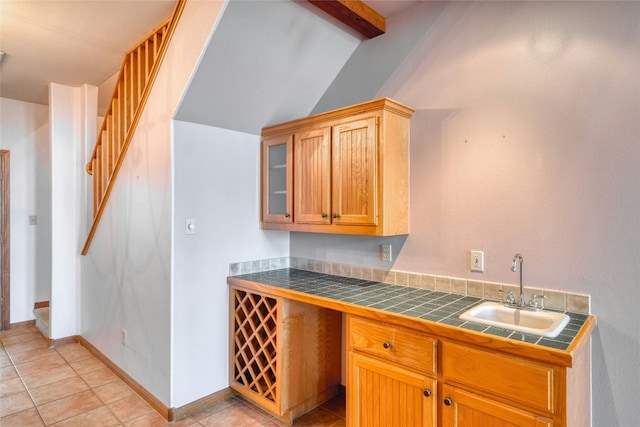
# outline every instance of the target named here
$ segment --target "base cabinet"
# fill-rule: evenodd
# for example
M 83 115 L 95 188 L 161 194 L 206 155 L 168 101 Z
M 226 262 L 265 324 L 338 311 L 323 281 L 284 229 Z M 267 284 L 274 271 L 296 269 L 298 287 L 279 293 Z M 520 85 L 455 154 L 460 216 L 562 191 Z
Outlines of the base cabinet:
M 555 351 L 542 353 L 542 348 L 496 339 L 492 346 L 471 339 L 453 327 L 427 333 L 420 323 L 398 316 L 361 310 L 346 312 L 346 425 L 353 427 L 385 426 L 394 427 L 418 426 L 579 427 L 591 425 L 591 339 L 589 330 L 578 336 L 570 354 Z M 345 305 L 329 306 L 335 310 L 314 305 L 308 296 L 304 303 L 264 292 L 268 285 L 259 285 L 253 290 L 246 282 L 230 278 L 231 324 L 231 388 L 285 420 L 292 421 L 335 395 L 341 379 L 343 312 Z M 328 299 L 324 298 L 318 303 L 327 304 Z
M 549 427 L 553 425 L 552 420 L 472 393 L 444 384 L 442 388 L 442 403 L 441 410 L 443 426 L 462 427 L 494 426 L 507 427 Z
M 347 425 L 354 427 L 383 426 L 410 426 L 419 427 L 436 425 L 437 385 L 435 378 L 437 341 L 430 337 L 400 326 L 392 325 L 349 315 L 347 322 L 347 339 L 348 355 L 347 378 Z
M 573 368 L 549 364 L 452 341 L 446 337 L 432 337 L 416 329 L 352 315 L 347 319 L 347 424 L 354 427 L 379 426 L 460 426 L 469 427 L 486 426 L 513 427 L 572 426 L 580 427 L 590 424 L 589 349 L 586 345 L 575 353 Z
M 442 387 L 440 411 L 444 426 L 573 426 L 580 427 L 590 425 L 590 351 L 588 342 L 591 338 L 585 337 L 587 344 L 574 351 L 572 368 L 549 363 L 544 363 L 444 339 L 440 341 L 441 363 L 438 377 Z
M 230 386 L 239 393 L 286 421 L 290 422 L 322 403 L 337 395 L 341 374 L 341 336 L 335 332 L 341 330 L 342 316 L 339 312 L 295 301 L 232 287 L 230 291 L 231 305 L 231 348 Z

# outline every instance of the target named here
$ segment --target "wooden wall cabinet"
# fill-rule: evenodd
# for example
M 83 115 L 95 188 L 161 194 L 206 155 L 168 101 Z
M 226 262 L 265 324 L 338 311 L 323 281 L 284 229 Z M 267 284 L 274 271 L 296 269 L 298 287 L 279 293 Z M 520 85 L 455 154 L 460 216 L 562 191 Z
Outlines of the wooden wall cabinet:
M 437 400 L 436 362 L 437 358 L 437 340 L 399 326 L 395 326 L 349 315 L 347 326 L 348 367 L 347 372 L 347 422 L 349 426 L 357 427 L 380 426 L 435 426 L 437 422 L 436 412 Z
M 383 235 L 409 234 L 409 122 L 414 110 L 392 100 L 384 98 L 265 128 L 262 132 L 262 207 L 261 228 L 268 229 L 344 234 Z M 292 138 L 292 156 L 287 169 L 292 171 L 292 192 L 293 208 L 283 213 L 272 208 L 273 186 L 268 151 L 272 149 L 275 140 L 285 141 Z
M 231 304 L 230 335 L 231 362 L 230 371 L 230 386 L 239 393 L 286 421 L 290 422 L 336 395 L 341 376 L 341 334 L 335 332 L 341 330 L 342 314 L 338 312 L 320 307 L 269 295 L 232 287 L 230 291 Z

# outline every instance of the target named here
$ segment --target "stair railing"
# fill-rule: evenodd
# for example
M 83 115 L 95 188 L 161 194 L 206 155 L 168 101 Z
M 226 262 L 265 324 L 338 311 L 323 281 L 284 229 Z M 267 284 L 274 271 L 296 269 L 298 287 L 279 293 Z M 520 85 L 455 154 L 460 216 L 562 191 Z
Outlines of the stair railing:
M 177 0 L 172 15 L 125 55 L 114 90 L 98 135 L 94 149 L 86 166 L 86 172 L 93 177 L 93 222 L 81 254 L 86 255 L 112 190 L 114 184 L 161 64 L 169 43 L 185 4 L 186 0 Z

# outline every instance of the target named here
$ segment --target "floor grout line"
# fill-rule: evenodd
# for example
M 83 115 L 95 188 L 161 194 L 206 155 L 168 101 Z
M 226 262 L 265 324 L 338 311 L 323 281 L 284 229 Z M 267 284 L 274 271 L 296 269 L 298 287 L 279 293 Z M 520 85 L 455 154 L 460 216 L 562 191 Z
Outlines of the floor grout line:
M 123 423 L 112 410 L 107 403 L 103 401 L 86 380 L 71 364 L 56 347 L 56 352 L 61 356 L 70 367 L 83 382 L 88 388 L 88 389 L 92 391 L 96 397 L 111 414 L 121 425 L 125 425 Z M 86 357 L 79 359 L 73 361 L 75 362 L 84 360 L 90 358 L 91 354 L 87 352 Z M 101 361 L 99 362 L 106 367 Z M 69 345 L 75 345 L 74 343 Z
M 34 408 L 38 414 L 42 423 L 42 424 L 46 426 L 44 419 L 40 410 L 36 404 L 34 397 L 33 397 L 31 389 L 29 388 L 24 380 L 23 376 L 17 366 L 11 354 L 7 352 L 6 348 L 3 343 L 3 349 L 5 353 L 11 362 L 13 367 L 17 374 L 23 386 L 30 398 Z M 32 408 L 27 408 L 22 411 L 25 411 Z M 22 412 L 21 410 L 17 412 Z M 12 415 L 14 414 L 9 414 Z
M 4 335 L 4 331 L 0 331 L 0 354 L 6 355 L 11 367 L 15 372 L 24 390 L 17 393 L 26 392 L 33 406 L 2 416 L 1 420 L 7 416 L 17 420 L 22 412 L 24 417 L 33 416 L 32 420 L 37 420 L 44 426 L 50 425 L 45 422 L 46 417 L 42 411 L 43 407 L 78 395 L 90 391 L 101 405 L 95 408 L 74 415 L 61 414 L 62 419 L 55 419 L 52 423 L 73 422 L 74 418 L 84 416 L 91 412 L 106 408 L 113 422 L 120 427 L 127 425 L 141 423 L 144 417 L 156 418 L 161 417 L 152 407 L 150 411 L 133 417 L 125 422 L 118 417 L 112 408 L 113 404 L 135 396 L 143 400 L 133 389 L 123 382 L 124 386 L 132 393 L 124 397 L 119 395 L 117 399 L 106 403 L 107 393 L 102 397 L 96 392 L 98 388 L 121 381 L 117 379 L 92 387 L 83 375 L 105 368 L 112 372 L 110 368 L 101 361 L 99 366 L 81 374 L 78 369 L 82 370 L 82 364 L 75 363 L 91 358 L 91 353 L 84 353 L 78 360 L 69 355 L 74 351 L 70 346 L 75 346 L 79 349 L 85 349 L 80 344 L 74 343 L 66 344 L 60 347 L 49 347 L 47 341 L 43 341 L 42 346 L 29 349 L 30 345 L 26 345 L 24 350 L 16 352 L 7 350 L 4 340 L 11 337 L 16 337 L 22 334 L 28 334 L 32 338 L 24 342 L 35 341 L 40 338 L 34 337 L 33 332 L 38 332 L 34 325 L 33 330 L 29 329 L 20 332 Z M 277 417 L 250 401 L 246 401 L 236 396 L 227 399 L 227 402 L 234 400 L 234 404 L 219 409 L 200 420 L 196 419 L 198 414 L 193 414 L 178 422 L 186 421 L 189 425 L 197 427 L 215 423 L 225 422 L 224 417 L 230 413 L 236 416 L 244 416 L 247 411 L 242 409 L 247 407 L 259 412 L 261 421 L 253 421 L 254 425 L 270 425 L 283 426 L 287 425 Z M 38 405 L 34 392 L 42 387 L 53 386 L 64 381 L 73 380 L 77 378 L 86 386 L 86 390 L 76 391 L 68 395 L 56 398 Z M 41 374 L 47 371 L 52 371 L 69 367 L 73 373 L 72 377 L 59 379 L 55 381 L 35 387 L 28 387 L 24 376 L 32 374 Z M 34 371 L 29 371 L 33 366 L 27 367 L 28 373 L 23 375 L 18 366 L 52 357 L 54 353 L 65 362 L 61 365 Z M 321 416 L 323 412 L 331 414 L 331 421 L 324 423 L 314 423 L 313 426 L 337 426 L 344 425 L 344 417 L 320 405 L 311 412 L 317 411 L 317 415 Z M 45 351 L 25 360 L 20 363 L 16 364 L 16 359 L 20 353 L 50 348 L 56 352 L 49 354 Z M 15 344 L 22 345 L 19 338 L 11 338 L 11 347 Z M 231 409 L 236 405 L 243 405 L 235 409 Z M 174 425 L 165 420 L 167 426 Z M 10 381 L 15 378 L 11 378 L 0 382 Z M 201 412 L 206 415 L 207 408 Z M 27 415 L 26 411 L 32 411 L 36 410 Z M 304 425 L 309 425 L 305 422 L 300 423 Z M 5 397 L 17 394 L 13 393 Z M 151 406 L 145 401 L 145 405 Z M 41 397 L 47 395 L 42 393 Z M 68 360 L 68 356 L 73 360 Z M 44 390 L 45 394 L 49 390 Z

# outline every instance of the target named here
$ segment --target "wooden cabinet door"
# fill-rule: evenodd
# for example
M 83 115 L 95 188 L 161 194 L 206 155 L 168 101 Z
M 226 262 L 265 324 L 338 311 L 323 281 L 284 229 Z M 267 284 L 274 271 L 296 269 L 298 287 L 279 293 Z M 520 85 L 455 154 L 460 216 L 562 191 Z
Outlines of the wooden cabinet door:
M 442 389 L 443 393 L 441 410 L 443 426 L 468 427 L 494 426 L 499 427 L 548 427 L 552 426 L 552 420 L 489 399 L 445 384 Z
M 262 169 L 262 192 L 262 222 L 291 224 L 293 220 L 292 202 L 293 188 L 292 160 L 293 142 L 293 136 L 289 134 L 264 138 L 262 142 Z
M 311 224 L 331 224 L 330 188 L 331 184 L 330 174 L 331 162 L 331 127 L 325 127 L 298 132 L 294 135 L 294 157 L 295 171 L 294 200 L 295 222 Z
M 377 115 L 366 118 L 343 122 L 332 127 L 332 183 L 333 223 L 339 225 L 377 225 L 378 219 L 378 197 L 377 193 L 378 179 L 377 169 L 378 165 L 377 157 L 378 153 Z
M 386 426 L 390 427 L 431 426 L 436 426 L 436 381 L 429 377 L 405 369 L 397 365 L 358 353 L 349 351 L 349 368 L 347 390 L 347 417 L 348 425 L 353 427 Z

